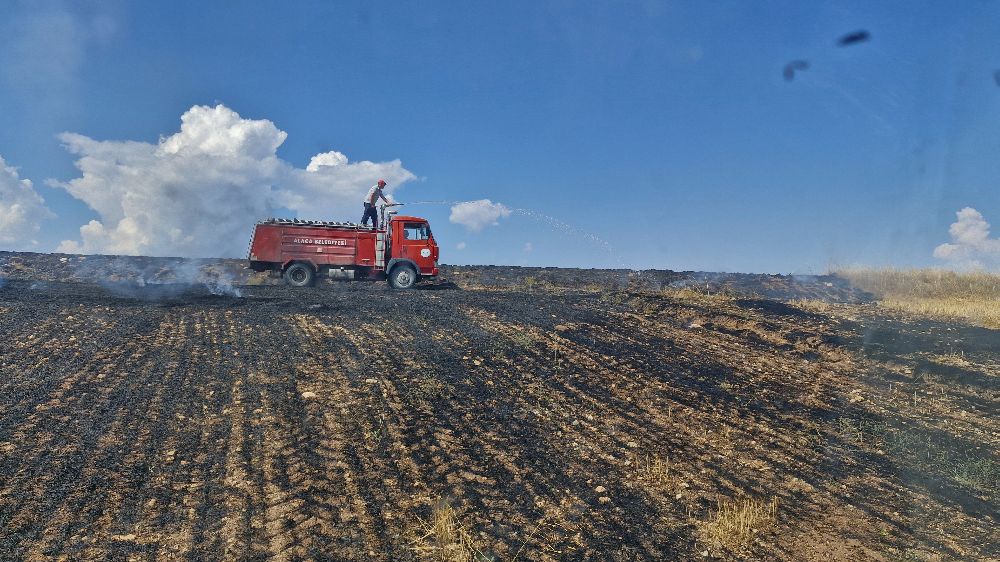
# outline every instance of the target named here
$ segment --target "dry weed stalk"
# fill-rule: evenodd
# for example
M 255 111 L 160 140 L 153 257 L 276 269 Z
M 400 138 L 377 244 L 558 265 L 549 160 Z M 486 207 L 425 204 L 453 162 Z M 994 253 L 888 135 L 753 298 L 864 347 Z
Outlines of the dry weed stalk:
M 434 504 L 430 521 L 419 520 L 419 524 L 422 534 L 413 541 L 411 547 L 422 559 L 437 562 L 474 562 L 488 559 L 475 547 L 472 537 L 468 531 L 458 523 L 456 512 L 447 501 L 441 500 Z
M 664 486 L 670 483 L 673 477 L 669 458 L 656 455 L 646 454 L 642 456 L 635 454 L 632 460 L 636 468 L 636 475 L 638 480 L 660 486 Z
M 734 500 L 719 501 L 717 511 L 709 514 L 709 518 L 704 529 L 708 539 L 713 544 L 719 545 L 735 550 L 747 546 L 756 534 L 775 525 L 777 521 L 778 500 L 775 496 L 769 501 L 760 500 L 753 498 L 745 497 Z

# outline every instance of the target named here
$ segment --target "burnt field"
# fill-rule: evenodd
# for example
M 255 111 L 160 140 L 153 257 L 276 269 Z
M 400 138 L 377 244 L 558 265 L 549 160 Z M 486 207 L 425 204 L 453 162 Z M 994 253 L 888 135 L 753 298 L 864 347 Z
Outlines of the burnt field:
M 614 281 L 583 271 L 453 268 L 448 283 L 425 290 L 393 291 L 380 284 L 336 284 L 298 290 L 237 278 L 235 293 L 213 294 L 215 286 L 135 283 L 126 273 L 97 285 L 35 267 L 68 267 L 71 260 L 9 255 L 0 297 L 0 559 L 5 560 L 881 560 L 988 560 L 998 558 L 999 420 L 997 414 L 1000 332 L 885 314 L 836 279 L 699 278 L 691 284 L 662 271 L 656 282 Z

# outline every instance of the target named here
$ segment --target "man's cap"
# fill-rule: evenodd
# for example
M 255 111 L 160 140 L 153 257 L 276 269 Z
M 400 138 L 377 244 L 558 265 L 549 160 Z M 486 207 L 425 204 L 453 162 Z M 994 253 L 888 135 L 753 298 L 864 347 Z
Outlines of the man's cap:
M 379 179 L 378 181 L 378 185 L 380 186 L 384 186 L 387 185 L 385 180 L 383 179 Z

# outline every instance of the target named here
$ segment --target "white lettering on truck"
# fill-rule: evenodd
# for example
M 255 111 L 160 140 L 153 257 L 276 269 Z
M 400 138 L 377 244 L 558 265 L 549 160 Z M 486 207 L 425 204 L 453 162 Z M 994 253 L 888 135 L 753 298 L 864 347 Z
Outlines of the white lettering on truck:
M 322 239 L 300 238 L 293 238 L 292 243 L 303 244 L 331 245 L 342 246 L 346 246 L 348 242 L 344 239 Z

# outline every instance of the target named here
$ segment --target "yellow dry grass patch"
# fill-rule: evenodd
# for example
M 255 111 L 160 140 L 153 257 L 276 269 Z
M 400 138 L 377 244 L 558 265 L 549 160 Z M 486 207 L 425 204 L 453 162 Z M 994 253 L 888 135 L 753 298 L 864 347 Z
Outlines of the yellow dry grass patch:
M 965 320 L 987 328 L 1000 328 L 1000 301 L 987 302 L 962 299 L 898 299 L 893 298 L 884 300 L 880 303 L 888 308 L 934 317 L 943 318 Z
M 693 301 L 697 302 L 710 301 L 715 301 L 728 302 L 735 299 L 732 294 L 722 291 L 716 291 L 714 292 L 707 287 L 703 287 L 695 285 L 679 288 L 665 288 L 660 291 L 660 295 L 683 301 Z
M 441 500 L 434 505 L 430 519 L 426 521 L 420 519 L 418 535 L 412 542 L 412 548 L 422 560 L 437 562 L 474 562 L 487 559 L 476 547 L 470 533 L 459 523 L 456 512 L 447 501 Z
M 741 549 L 749 545 L 755 535 L 773 527 L 777 521 L 778 500 L 775 496 L 768 501 L 747 497 L 731 500 L 719 501 L 716 511 L 710 512 L 709 519 L 703 524 L 703 530 L 705 537 L 712 545 L 725 547 L 734 550 Z
M 876 296 L 883 307 L 932 317 L 963 320 L 988 328 L 1000 328 L 1000 274 L 981 272 L 959 272 L 937 269 L 875 269 L 853 268 L 836 271 L 836 274 L 849 280 L 853 285 Z

